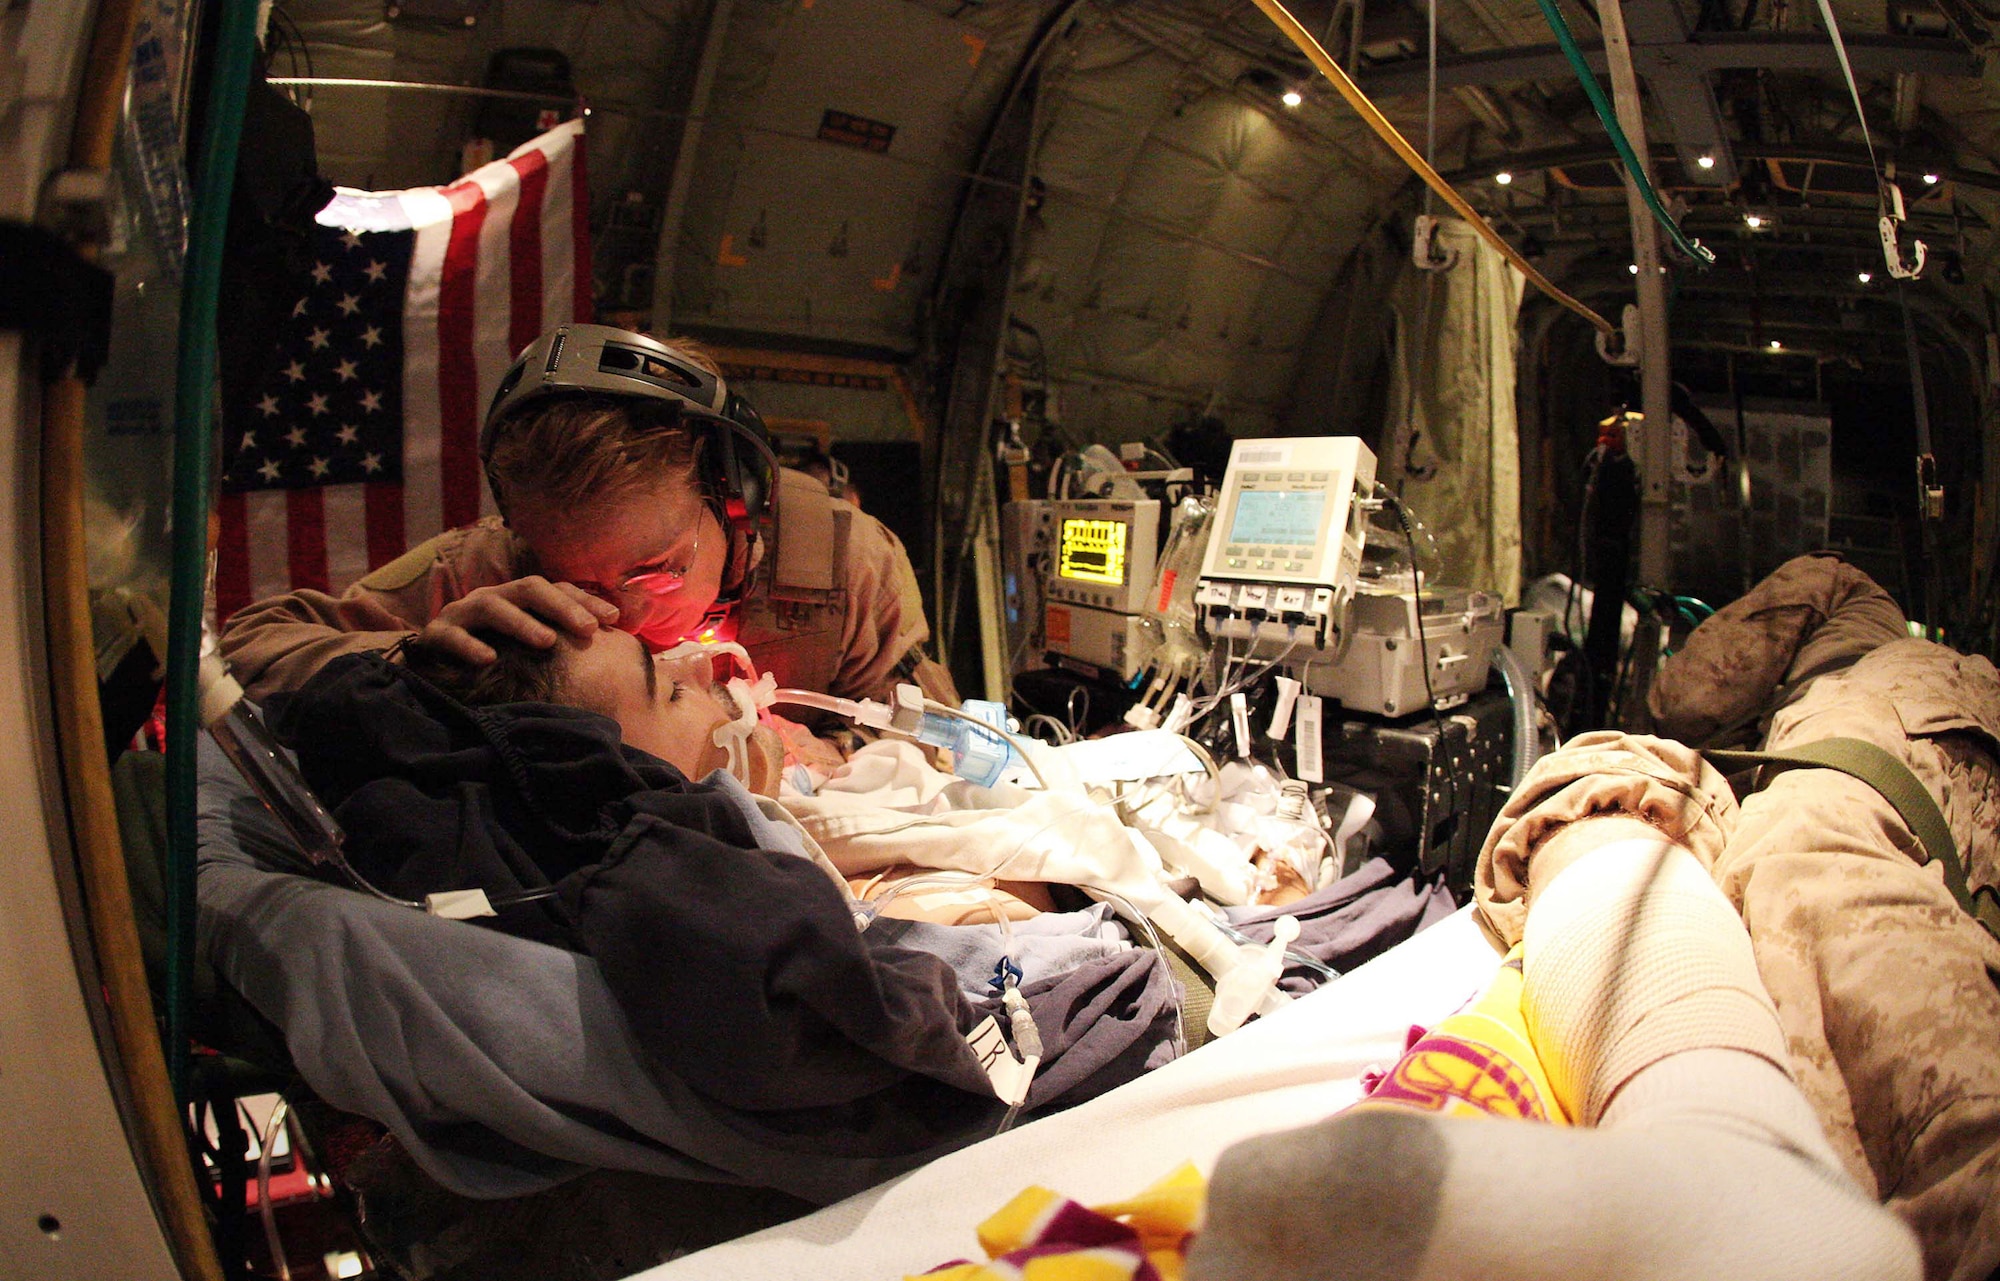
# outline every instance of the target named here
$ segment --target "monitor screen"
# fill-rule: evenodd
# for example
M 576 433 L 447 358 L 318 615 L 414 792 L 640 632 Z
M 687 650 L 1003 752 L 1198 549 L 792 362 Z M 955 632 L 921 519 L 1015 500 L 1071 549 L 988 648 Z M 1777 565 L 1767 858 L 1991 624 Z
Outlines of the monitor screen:
M 1238 494 L 1234 519 L 1228 541 L 1237 544 L 1266 544 L 1282 546 L 1314 546 L 1318 541 L 1320 520 L 1326 497 L 1325 491 L 1279 491 L 1245 490 Z
M 1101 519 L 1064 519 L 1061 525 L 1057 570 L 1060 577 L 1077 581 L 1122 587 L 1126 580 L 1127 525 L 1125 521 Z

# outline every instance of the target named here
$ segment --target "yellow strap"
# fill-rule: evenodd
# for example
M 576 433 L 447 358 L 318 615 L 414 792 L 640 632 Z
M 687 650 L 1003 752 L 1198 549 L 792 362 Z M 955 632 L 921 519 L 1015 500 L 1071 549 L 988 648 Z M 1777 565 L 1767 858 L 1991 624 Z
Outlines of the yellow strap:
M 1399 158 L 1535 287 L 1554 301 L 1586 320 L 1609 340 L 1622 340 L 1622 332 L 1597 312 L 1553 284 L 1501 237 L 1499 233 L 1420 155 L 1307 30 L 1303 28 L 1279 0 L 1253 1 L 1334 85 L 1349 104 Z

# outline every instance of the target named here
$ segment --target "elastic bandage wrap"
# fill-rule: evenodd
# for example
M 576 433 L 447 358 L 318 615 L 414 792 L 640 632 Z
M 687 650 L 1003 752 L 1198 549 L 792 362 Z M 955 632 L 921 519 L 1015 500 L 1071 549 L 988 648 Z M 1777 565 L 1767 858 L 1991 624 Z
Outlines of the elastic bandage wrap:
M 1524 1018 L 1538 1054 L 1564 1110 L 1580 1125 L 1595 1126 L 1623 1084 L 1653 1063 L 1694 1049 L 1738 1050 L 1762 1058 L 1789 1077 L 1785 1043 L 1774 1008 L 1759 977 L 1748 935 L 1735 911 L 1691 853 L 1676 844 L 1642 838 L 1617 841 L 1582 855 L 1534 896 L 1524 932 Z

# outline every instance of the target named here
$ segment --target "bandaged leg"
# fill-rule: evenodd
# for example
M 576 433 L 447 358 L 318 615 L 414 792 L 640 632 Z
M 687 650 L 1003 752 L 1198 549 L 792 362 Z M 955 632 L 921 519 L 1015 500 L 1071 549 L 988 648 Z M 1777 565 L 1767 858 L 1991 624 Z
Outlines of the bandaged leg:
M 1783 1044 L 1738 919 L 1687 851 L 1652 839 L 1591 848 L 1534 881 L 1527 923 L 1523 1012 L 1558 1101 L 1585 1129 L 1364 1107 L 1307 1129 L 1246 1142 L 1225 1153 L 1212 1181 L 1207 1228 L 1191 1259 L 1191 1278 L 1315 1277 L 1407 1281 L 1458 1278 L 1561 1278 L 1565 1281 L 1882 1280 L 1920 1276 L 1918 1254 L 1909 1232 L 1841 1175 L 1811 1111 L 1782 1069 Z

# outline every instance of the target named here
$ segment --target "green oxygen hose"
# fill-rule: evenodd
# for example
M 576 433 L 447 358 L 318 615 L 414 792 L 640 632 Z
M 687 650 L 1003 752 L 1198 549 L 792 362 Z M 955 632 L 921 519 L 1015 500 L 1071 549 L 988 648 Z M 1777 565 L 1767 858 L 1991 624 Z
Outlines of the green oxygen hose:
M 200 725 L 197 676 L 205 602 L 213 411 L 216 375 L 218 294 L 229 211 L 251 72 L 256 52 L 257 0 L 224 0 L 193 196 L 180 316 L 176 374 L 166 726 L 168 846 L 165 885 L 168 921 L 165 1050 L 175 1096 L 184 1103 L 188 1096 L 189 1054 L 188 997 L 194 954 L 197 829 L 196 741 Z
M 1714 252 L 1689 239 L 1665 208 L 1618 121 L 1614 110 L 1578 45 L 1557 0 L 1536 0 L 1559 45 L 1578 78 L 1596 114 L 1605 128 L 1627 174 L 1632 180 L 1649 210 L 1679 250 L 1701 266 L 1711 265 L 1715 260 Z

